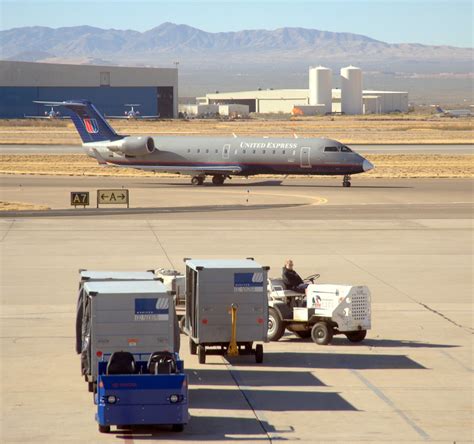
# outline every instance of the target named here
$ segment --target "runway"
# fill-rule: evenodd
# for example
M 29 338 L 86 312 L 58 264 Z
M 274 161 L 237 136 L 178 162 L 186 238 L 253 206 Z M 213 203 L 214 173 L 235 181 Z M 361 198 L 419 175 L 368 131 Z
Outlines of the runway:
M 470 218 L 472 213 L 472 181 L 468 179 L 367 179 L 354 177 L 351 188 L 343 189 L 338 178 L 323 179 L 314 178 L 275 180 L 234 178 L 222 187 L 216 187 L 210 184 L 199 187 L 190 186 L 188 178 L 161 178 L 30 176 L 1 176 L 3 186 L 2 199 L 15 202 L 26 202 L 51 207 L 51 212 L 26 212 L 0 213 L 0 217 L 106 217 L 164 219 L 232 219 L 245 220 L 253 218 L 286 220 L 295 218 L 305 220 L 398 219 L 429 218 L 452 219 Z M 130 189 L 131 208 L 120 206 L 95 208 L 96 191 L 101 188 Z M 90 191 L 92 208 L 70 208 L 69 196 L 70 191 Z
M 404 145 L 396 144 L 379 144 L 369 145 L 351 144 L 350 146 L 356 151 L 362 154 L 474 154 L 474 148 L 472 144 L 440 144 L 414 145 L 408 144 Z M 16 154 L 20 155 L 31 154 L 82 154 L 83 150 L 81 146 L 75 145 L 0 145 L 0 154 Z
M 2 369 L 3 438 L 4 442 L 81 442 L 202 441 L 289 442 L 312 443 L 320 441 L 362 443 L 472 442 L 473 438 L 472 361 L 473 320 L 472 315 L 472 179 L 367 179 L 354 177 L 352 188 L 342 188 L 339 179 L 233 180 L 221 187 L 191 187 L 186 179 L 19 176 L 2 176 L 2 200 L 46 204 L 53 209 L 40 215 L 5 213 L 0 220 L 1 271 L 0 357 Z M 372 327 L 365 342 L 354 345 L 338 336 L 330 346 L 319 346 L 288 333 L 278 342 L 265 344 L 264 364 L 258 365 L 244 357 L 228 360 L 212 355 L 203 366 L 187 351 L 187 337 L 181 336 L 181 352 L 190 380 L 190 424 L 179 436 L 165 428 L 143 428 L 100 435 L 94 420 L 95 407 L 79 371 L 79 358 L 74 352 L 74 328 L 78 269 L 141 270 L 163 267 L 183 270 L 183 258 L 241 258 L 250 256 L 270 268 L 269 276 L 279 276 L 284 259 L 291 257 L 299 274 L 321 273 L 320 282 L 368 285 L 372 296 Z M 69 209 L 69 191 L 90 191 L 93 207 L 97 188 L 130 188 L 131 208 Z

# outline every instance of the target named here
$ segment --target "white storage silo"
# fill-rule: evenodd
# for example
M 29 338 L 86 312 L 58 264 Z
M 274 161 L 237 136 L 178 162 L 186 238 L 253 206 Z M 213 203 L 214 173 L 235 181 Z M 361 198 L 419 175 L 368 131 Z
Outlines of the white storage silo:
M 340 72 L 341 76 L 341 111 L 346 114 L 363 114 L 362 87 L 362 69 L 352 66 L 347 66 L 349 67 L 342 68 Z
M 320 66 L 309 69 L 309 105 L 324 105 L 324 113 L 332 113 L 332 73 L 331 69 Z

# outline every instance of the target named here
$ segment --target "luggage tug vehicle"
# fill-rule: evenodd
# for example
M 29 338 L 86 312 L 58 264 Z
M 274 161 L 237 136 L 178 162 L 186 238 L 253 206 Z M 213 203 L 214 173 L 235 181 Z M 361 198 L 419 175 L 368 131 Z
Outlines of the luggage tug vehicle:
M 272 341 L 278 341 L 283 335 L 286 329 L 303 338 L 311 337 L 314 342 L 320 345 L 326 345 L 330 343 L 334 335 L 344 334 L 349 341 L 356 343 L 364 340 L 368 331 L 371 327 L 371 297 L 369 287 L 331 284 L 315 284 L 314 280 L 320 275 L 313 275 L 305 279 L 311 282 L 303 294 L 286 289 L 281 279 L 268 279 L 269 310 L 268 327 L 268 338 Z

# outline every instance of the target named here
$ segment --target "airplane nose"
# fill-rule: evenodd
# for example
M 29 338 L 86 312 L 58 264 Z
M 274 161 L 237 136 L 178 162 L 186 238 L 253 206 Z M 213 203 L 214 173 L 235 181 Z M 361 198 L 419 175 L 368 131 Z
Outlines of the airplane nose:
M 362 166 L 364 172 L 371 170 L 374 168 L 374 165 L 370 162 L 368 160 L 364 159 Z

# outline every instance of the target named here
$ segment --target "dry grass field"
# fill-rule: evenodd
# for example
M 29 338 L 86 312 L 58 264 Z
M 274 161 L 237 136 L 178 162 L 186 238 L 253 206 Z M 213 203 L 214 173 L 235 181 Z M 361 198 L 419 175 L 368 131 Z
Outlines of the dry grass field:
M 229 135 L 236 134 L 240 136 L 267 136 L 292 137 L 296 134 L 301 137 L 324 137 L 333 138 L 347 144 L 356 143 L 364 144 L 379 143 L 398 144 L 473 143 L 473 119 L 467 118 L 452 119 L 448 118 L 438 118 L 426 115 L 406 114 L 386 116 L 327 116 L 323 117 L 254 119 L 229 121 L 211 119 L 203 120 L 124 121 L 115 119 L 111 122 L 116 131 L 121 134 L 178 135 Z M 0 144 L 80 144 L 81 142 L 71 121 L 2 120 L 0 124 Z
M 474 178 L 474 155 L 451 155 L 389 154 L 366 155 L 366 157 L 376 166 L 374 170 L 363 174 L 363 177 L 382 178 Z M 137 170 L 112 167 L 102 167 L 93 159 L 81 154 L 61 155 L 0 155 L 0 174 L 25 174 L 48 175 L 93 176 L 153 176 L 154 173 Z
M 46 206 L 27 203 L 21 202 L 12 202 L 0 201 L 0 212 L 3 211 L 43 211 L 51 209 Z

